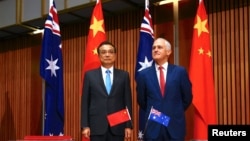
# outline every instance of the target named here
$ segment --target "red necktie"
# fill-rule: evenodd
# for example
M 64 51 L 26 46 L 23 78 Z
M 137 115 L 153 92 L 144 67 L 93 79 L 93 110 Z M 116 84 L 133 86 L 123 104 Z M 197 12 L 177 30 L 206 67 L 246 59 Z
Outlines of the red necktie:
M 165 69 L 161 66 L 159 67 L 160 75 L 160 85 L 162 96 L 164 96 L 165 82 L 163 69 Z

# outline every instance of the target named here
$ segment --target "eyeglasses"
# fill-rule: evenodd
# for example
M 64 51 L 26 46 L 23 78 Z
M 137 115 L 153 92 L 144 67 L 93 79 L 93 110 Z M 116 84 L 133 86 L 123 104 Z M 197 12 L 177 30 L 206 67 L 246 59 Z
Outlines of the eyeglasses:
M 116 53 L 115 52 L 114 50 L 100 50 L 100 54 L 103 55 L 107 53 L 112 54 Z

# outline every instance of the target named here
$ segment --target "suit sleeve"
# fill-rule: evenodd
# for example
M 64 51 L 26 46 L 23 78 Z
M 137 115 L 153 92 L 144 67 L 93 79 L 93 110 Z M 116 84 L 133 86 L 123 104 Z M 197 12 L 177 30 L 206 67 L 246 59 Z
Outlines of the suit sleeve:
M 182 78 L 181 84 L 182 92 L 182 96 L 183 104 L 185 111 L 188 108 L 192 101 L 193 96 L 192 93 L 192 85 L 187 72 L 183 67 L 183 70 L 181 74 L 182 74 L 181 78 Z
M 125 98 L 125 103 L 129 111 L 130 116 L 131 120 L 131 122 L 128 122 L 126 126 L 127 128 L 131 128 L 131 129 L 133 128 L 132 121 L 133 121 L 132 118 L 133 117 L 132 114 L 132 95 L 130 81 L 129 73 L 128 72 L 124 73 L 126 74 L 125 81 L 125 96 L 124 100 Z
M 85 73 L 85 77 L 84 78 L 82 90 L 81 103 L 81 128 L 89 127 L 89 126 L 88 122 L 89 123 L 88 119 L 89 115 L 88 116 L 89 112 L 88 113 L 89 106 L 88 108 L 89 104 L 89 81 L 87 73 Z
M 144 80 L 143 79 L 143 74 L 139 74 L 137 79 L 136 80 L 137 85 L 136 83 L 137 98 L 137 101 L 141 109 L 146 110 L 146 93 L 145 95 L 146 91 L 146 85 Z

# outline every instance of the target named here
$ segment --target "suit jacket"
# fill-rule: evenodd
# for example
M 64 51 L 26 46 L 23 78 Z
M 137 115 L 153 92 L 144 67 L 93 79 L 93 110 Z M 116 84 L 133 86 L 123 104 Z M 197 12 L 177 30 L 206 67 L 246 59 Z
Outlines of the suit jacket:
M 169 133 L 172 138 L 184 138 L 185 136 L 186 125 L 185 120 L 185 110 L 188 108 L 192 101 L 192 86 L 187 73 L 183 67 L 170 64 L 168 64 L 167 73 L 166 83 L 165 88 L 165 93 L 164 97 L 162 97 L 160 88 L 155 69 L 155 65 L 152 66 L 140 72 L 137 81 L 137 98 L 139 106 L 143 109 L 146 113 L 145 117 L 148 118 L 150 111 L 152 106 L 159 111 L 166 115 L 170 117 L 170 120 L 167 129 Z M 147 123 L 145 126 L 145 132 L 144 137 L 154 139 L 160 134 L 160 129 L 162 125 L 158 123 L 153 121 L 149 121 L 146 118 Z
M 132 108 L 131 91 L 130 80 L 128 72 L 114 68 L 113 81 L 111 90 L 109 96 L 106 90 L 102 75 L 101 68 L 97 69 L 91 70 L 85 73 L 83 87 L 81 111 L 81 126 L 82 128 L 86 127 L 90 127 L 91 131 L 91 135 L 102 135 L 107 131 L 109 126 L 107 118 L 108 114 L 116 112 L 123 109 L 127 106 L 127 107 L 132 118 Z M 124 135 L 124 128 L 132 128 L 132 120 L 121 124 L 117 125 L 111 128 L 112 132 L 117 135 Z

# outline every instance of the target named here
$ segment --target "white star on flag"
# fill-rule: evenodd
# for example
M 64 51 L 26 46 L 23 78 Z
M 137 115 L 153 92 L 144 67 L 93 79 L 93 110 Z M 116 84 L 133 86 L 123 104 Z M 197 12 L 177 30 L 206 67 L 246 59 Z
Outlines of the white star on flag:
M 152 66 L 153 60 L 149 61 L 148 60 L 146 56 L 145 57 L 144 62 L 140 62 L 138 63 L 142 66 L 141 67 L 138 71 L 140 71 L 148 67 Z
M 61 131 L 60 134 L 57 136 L 64 136 L 64 135 Z M 49 136 L 54 136 L 53 133 L 50 133 Z
M 44 114 L 44 119 L 46 119 L 47 115 L 47 113 Z
M 143 135 L 144 135 L 142 131 L 139 131 L 138 136 L 139 141 L 141 141 L 143 139 Z
M 53 61 L 53 57 L 51 55 L 51 60 L 46 59 L 46 60 L 49 64 L 49 66 L 45 69 L 47 70 L 51 70 L 51 76 L 53 76 L 53 74 L 56 78 L 56 70 L 60 69 L 60 67 L 56 65 L 58 61 L 58 59 L 54 60 Z

